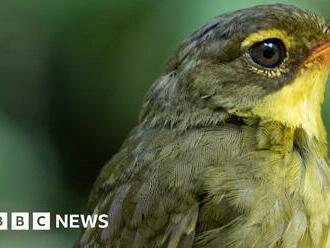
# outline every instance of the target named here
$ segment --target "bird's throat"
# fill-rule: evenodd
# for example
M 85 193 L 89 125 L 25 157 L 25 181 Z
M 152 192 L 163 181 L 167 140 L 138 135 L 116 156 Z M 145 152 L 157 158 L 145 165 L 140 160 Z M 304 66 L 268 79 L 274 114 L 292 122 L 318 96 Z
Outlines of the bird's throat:
M 324 98 L 324 95 L 326 83 L 329 72 L 328 66 L 315 63 L 306 68 L 301 69 L 294 81 L 287 85 L 277 92 L 266 97 L 258 103 L 252 110 L 252 114 L 257 116 L 264 120 L 275 121 L 279 122 L 289 127 L 298 128 L 302 128 L 310 136 L 322 141 L 326 141 L 326 134 L 321 115 L 321 109 Z

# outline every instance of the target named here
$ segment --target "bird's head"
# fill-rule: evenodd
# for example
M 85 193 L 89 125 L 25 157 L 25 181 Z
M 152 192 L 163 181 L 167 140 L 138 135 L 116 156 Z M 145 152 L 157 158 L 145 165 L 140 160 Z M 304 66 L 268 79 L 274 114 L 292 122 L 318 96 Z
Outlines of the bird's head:
M 183 43 L 170 63 L 167 73 L 154 84 L 147 99 L 144 114 L 150 122 L 165 121 L 174 123 L 182 118 L 188 118 L 187 122 L 205 123 L 202 119 L 212 115 L 210 119 L 214 122 L 215 113 L 234 115 L 240 118 L 258 118 L 264 121 L 275 121 L 290 127 L 304 129 L 306 133 L 317 138 L 324 138 L 325 134 L 321 116 L 321 109 L 330 63 L 330 35 L 329 26 L 324 19 L 315 15 L 292 6 L 282 5 L 264 5 L 238 11 L 220 16 L 216 18 L 195 32 Z M 198 117 L 192 117 L 196 112 Z

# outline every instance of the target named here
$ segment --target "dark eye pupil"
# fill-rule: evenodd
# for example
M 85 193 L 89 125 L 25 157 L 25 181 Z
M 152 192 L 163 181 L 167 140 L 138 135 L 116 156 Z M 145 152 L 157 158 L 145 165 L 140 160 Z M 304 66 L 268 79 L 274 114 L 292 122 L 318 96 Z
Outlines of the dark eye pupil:
M 264 47 L 264 52 L 263 56 L 267 59 L 272 59 L 276 54 L 276 52 L 273 46 L 271 45 L 273 44 L 264 44 L 265 48 Z
M 280 65 L 284 60 L 286 56 L 286 50 L 284 45 L 282 41 L 278 39 L 269 39 L 255 44 L 250 48 L 249 52 L 251 57 L 253 61 L 261 66 L 268 68 L 274 68 Z

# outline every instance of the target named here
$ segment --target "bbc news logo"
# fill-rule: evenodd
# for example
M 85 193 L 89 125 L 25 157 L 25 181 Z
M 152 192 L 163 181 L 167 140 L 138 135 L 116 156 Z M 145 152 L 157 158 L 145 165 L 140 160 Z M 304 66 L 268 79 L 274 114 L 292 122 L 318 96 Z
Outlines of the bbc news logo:
M 5 230 L 49 230 L 53 227 L 51 224 L 52 221 L 50 212 L 34 212 L 30 214 L 29 212 L 14 212 L 10 213 L 4 212 L 0 212 L 0 231 Z M 56 214 L 53 219 L 54 220 L 54 228 L 58 229 L 62 228 L 66 229 L 83 228 L 107 228 L 109 224 L 109 216 L 105 214 L 98 215 L 96 214 L 91 215 L 73 214 L 63 214 L 65 215 Z

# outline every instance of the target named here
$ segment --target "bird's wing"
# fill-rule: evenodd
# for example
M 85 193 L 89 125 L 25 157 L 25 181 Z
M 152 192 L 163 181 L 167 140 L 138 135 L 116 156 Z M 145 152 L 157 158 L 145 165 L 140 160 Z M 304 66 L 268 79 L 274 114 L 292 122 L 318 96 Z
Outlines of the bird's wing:
M 172 132 L 149 132 L 136 135 L 125 143 L 120 151 L 103 169 L 96 182 L 90 197 L 89 208 L 91 213 L 109 215 L 109 227 L 104 229 L 96 228 L 89 228 L 85 230 L 80 242 L 80 247 L 92 247 L 97 246 L 106 247 L 191 247 L 194 240 L 196 223 L 198 216 L 199 204 L 197 192 L 197 183 L 193 182 L 195 173 L 199 169 L 193 165 L 200 162 L 194 155 L 196 147 L 193 143 L 198 141 L 199 134 L 186 134 L 179 138 Z
M 91 228 L 86 230 L 81 240 L 81 244 L 90 247 L 97 245 L 101 247 L 191 247 L 194 239 L 194 232 L 198 214 L 198 203 L 192 196 L 182 195 L 182 193 L 168 190 L 154 182 L 153 179 L 145 175 L 141 181 L 137 179 L 121 185 L 110 193 L 101 195 L 93 211 L 94 213 L 101 214 L 105 213 L 109 215 L 109 227 L 104 229 L 96 228 Z
M 109 227 L 105 229 L 95 228 L 85 230 L 80 243 L 83 247 L 97 246 L 104 247 L 192 247 L 201 206 L 205 197 L 203 187 L 203 173 L 206 168 L 219 165 L 223 162 L 236 156 L 243 150 L 238 144 L 246 144 L 245 137 L 240 129 L 234 126 L 227 126 L 214 130 L 199 129 L 187 131 L 183 133 L 177 133 L 173 130 L 152 130 L 136 132 L 125 142 L 120 152 L 103 168 L 91 194 L 89 207 L 90 213 L 101 214 L 108 214 L 110 218 Z M 205 220 L 210 223 L 215 220 Z

